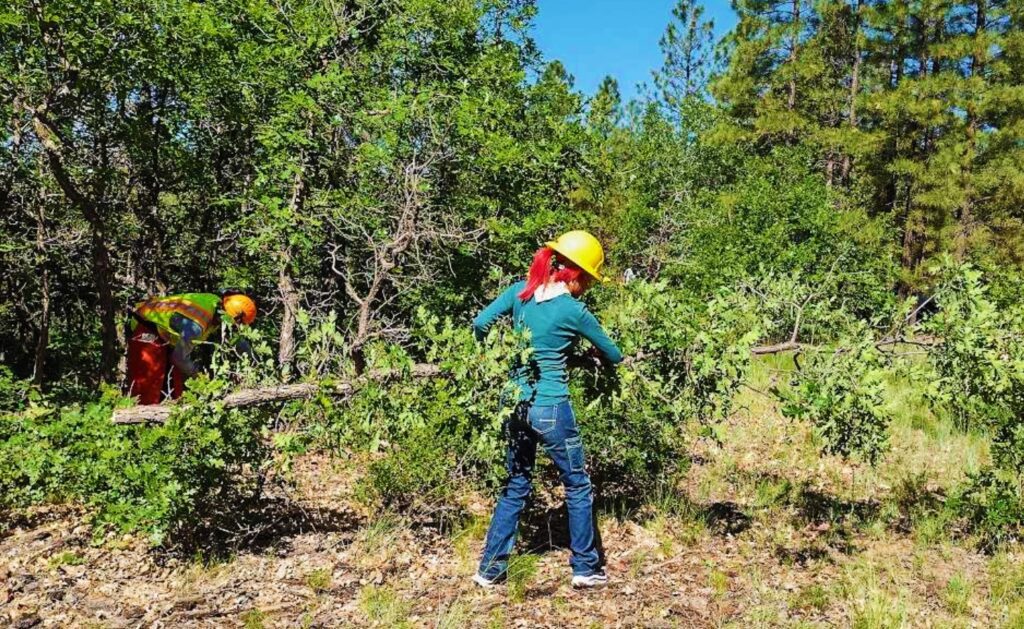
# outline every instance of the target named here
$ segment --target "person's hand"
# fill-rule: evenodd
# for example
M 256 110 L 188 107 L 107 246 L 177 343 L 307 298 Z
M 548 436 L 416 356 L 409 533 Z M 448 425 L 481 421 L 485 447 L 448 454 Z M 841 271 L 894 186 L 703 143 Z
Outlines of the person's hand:
M 591 347 L 584 353 L 583 357 L 587 365 L 599 368 L 604 366 L 604 355 L 595 347 Z

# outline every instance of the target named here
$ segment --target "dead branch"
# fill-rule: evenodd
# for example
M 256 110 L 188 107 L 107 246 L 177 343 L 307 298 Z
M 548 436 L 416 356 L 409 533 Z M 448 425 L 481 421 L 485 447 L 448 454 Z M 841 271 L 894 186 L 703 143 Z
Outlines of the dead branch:
M 755 355 L 764 355 L 782 353 L 792 351 L 799 351 L 803 349 L 804 345 L 794 340 L 791 340 L 772 345 L 752 347 L 750 352 Z
M 379 382 L 403 375 L 403 370 L 375 370 L 350 381 L 339 382 L 324 386 L 319 383 L 308 383 L 281 385 L 241 390 L 227 395 L 219 403 L 226 409 L 239 408 L 311 398 L 322 391 L 334 395 L 345 395 L 351 393 L 357 385 L 371 381 Z M 161 424 L 167 421 L 174 411 L 182 407 L 172 403 L 163 405 L 136 406 L 115 410 L 111 420 L 116 424 Z M 441 374 L 441 367 L 429 364 L 414 364 L 409 370 L 408 375 L 416 378 L 433 377 Z

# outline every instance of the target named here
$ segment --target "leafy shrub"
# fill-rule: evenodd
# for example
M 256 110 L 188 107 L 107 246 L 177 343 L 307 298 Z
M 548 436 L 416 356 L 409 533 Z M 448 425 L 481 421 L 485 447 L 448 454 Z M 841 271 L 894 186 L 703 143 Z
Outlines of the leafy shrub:
M 992 550 L 1008 542 L 1022 539 L 1024 535 L 1024 493 L 1021 489 L 1019 474 L 996 468 L 989 468 L 973 476 L 956 490 L 947 503 L 947 509 L 964 520 L 968 529 L 978 534 L 980 546 L 984 549 Z
M 0 413 L 22 410 L 29 402 L 38 400 L 38 391 L 32 388 L 29 380 L 20 380 L 16 378 L 9 368 L 4 365 L 0 364 Z
M 687 226 L 673 231 L 674 249 L 665 261 L 665 273 L 698 295 L 769 273 L 784 275 L 797 273 L 808 279 L 810 286 L 825 287 L 828 299 L 848 299 L 852 311 L 866 317 L 889 308 L 893 298 L 890 288 L 896 279 L 891 233 L 884 218 L 869 217 L 852 203 L 837 212 L 836 203 L 848 204 L 850 199 L 836 199 L 813 164 L 816 160 L 802 147 L 779 147 L 768 154 L 747 155 L 726 168 L 734 177 L 695 189 L 676 210 L 675 223 Z M 696 181 L 707 181 L 707 174 L 702 171 Z
M 750 358 L 749 348 L 759 335 L 752 305 L 737 293 L 725 293 L 706 304 L 695 304 L 666 284 L 636 281 L 608 295 L 600 317 L 632 363 L 626 366 L 574 378 L 571 388 L 594 478 L 604 483 L 605 496 L 614 491 L 635 499 L 654 487 L 681 464 L 686 424 L 692 421 L 702 426 L 706 435 L 714 423 L 729 414 L 735 393 L 747 374 Z
M 873 463 L 886 447 L 888 426 L 891 420 L 883 399 L 886 371 L 882 355 L 875 345 L 875 339 L 868 329 L 862 328 L 859 334 L 839 343 L 840 349 L 808 352 L 800 361 L 788 388 L 777 387 L 773 390 L 783 402 L 782 413 L 787 417 L 809 421 L 813 426 L 825 452 L 845 456 L 860 456 Z
M 371 464 L 362 491 L 364 496 L 391 507 L 430 507 L 451 494 L 462 482 L 495 482 L 503 476 L 501 428 L 518 395 L 507 386 L 508 358 L 525 352 L 521 339 L 497 326 L 483 344 L 477 343 L 471 330 L 422 311 L 416 335 L 423 360 L 439 366 L 444 376 L 433 378 L 397 377 L 384 382 L 368 382 L 332 418 L 337 445 L 383 451 L 383 456 Z M 368 354 L 370 369 L 390 369 L 403 374 L 414 358 L 400 347 L 377 345 Z
M 979 271 L 969 266 L 947 266 L 944 270 L 944 279 L 935 296 L 940 311 L 925 324 L 925 330 L 942 340 L 932 349 L 929 356 L 937 374 L 930 392 L 932 399 L 951 414 L 962 430 L 975 426 L 988 428 L 1001 426 L 1014 421 L 1024 407 L 1024 339 L 1024 314 L 1020 307 L 1001 309 L 988 295 L 988 290 Z
M 738 288 L 755 306 L 763 333 L 761 343 L 768 344 L 791 341 L 795 329 L 798 342 L 809 344 L 834 343 L 857 326 L 858 319 L 848 310 L 850 296 L 843 294 L 839 287 L 843 282 L 844 273 L 836 272 L 818 280 L 810 280 L 803 273 L 795 272 L 785 274 L 767 273 L 755 279 L 742 282 Z
M 41 405 L 0 417 L 0 506 L 9 508 L 46 501 L 78 499 L 95 508 L 95 524 L 100 527 L 111 526 L 121 530 L 146 532 L 154 543 L 165 542 L 169 533 L 188 534 L 212 515 L 224 514 L 226 506 L 247 490 L 254 490 L 271 456 L 266 440 L 266 416 L 259 412 L 223 409 L 217 401 L 227 387 L 226 381 L 201 376 L 192 380 L 180 407 L 163 426 L 122 426 L 111 423 L 111 413 L 120 400 L 114 393 L 88 405 L 57 408 Z
M 991 433 L 993 466 L 972 476 L 955 494 L 949 505 L 951 510 L 965 519 L 968 526 L 981 536 L 982 545 L 992 547 L 1020 536 L 1024 528 L 1024 424 L 1021 420 L 1024 416 L 1024 309 L 1020 306 L 1000 309 L 989 296 L 980 272 L 968 265 L 959 266 L 947 265 L 937 295 L 940 311 L 927 322 L 926 328 L 941 340 L 928 353 L 937 374 L 930 395 L 939 406 L 948 411 L 962 428 L 975 427 Z
M 690 419 L 707 425 L 727 415 L 749 362 L 749 346 L 757 336 L 749 304 L 732 294 L 695 308 L 665 284 L 635 282 L 605 295 L 600 317 L 634 363 L 615 369 L 588 369 L 571 379 L 571 394 L 587 450 L 588 464 L 607 499 L 616 494 L 637 498 L 642 490 L 652 488 L 681 462 L 684 428 Z M 477 344 L 468 328 L 421 313 L 421 325 L 416 334 L 424 360 L 441 365 L 445 377 L 425 379 L 403 378 L 361 389 L 332 421 L 341 432 L 341 443 L 374 449 L 387 442 L 383 456 L 370 465 L 363 493 L 385 505 L 403 508 L 432 506 L 463 482 L 494 485 L 504 478 L 504 449 L 500 430 L 518 395 L 507 387 L 509 359 L 527 354 L 525 344 L 504 326 L 496 326 L 485 343 Z M 371 354 L 375 368 L 404 368 L 412 359 L 399 348 L 378 346 Z

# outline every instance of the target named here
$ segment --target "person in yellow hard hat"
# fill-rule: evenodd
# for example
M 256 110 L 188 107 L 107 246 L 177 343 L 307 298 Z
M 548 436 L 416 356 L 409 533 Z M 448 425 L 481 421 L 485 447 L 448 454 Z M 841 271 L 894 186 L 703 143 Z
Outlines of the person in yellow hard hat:
M 164 396 L 176 399 L 182 395 L 185 380 L 196 372 L 196 368 L 190 356 L 196 344 L 203 343 L 223 322 L 236 325 L 250 325 L 255 320 L 257 311 L 255 302 L 248 296 L 235 292 L 227 292 L 222 294 L 202 293 L 187 293 L 163 297 L 152 297 L 135 305 L 129 325 L 131 335 L 128 344 L 127 368 L 129 395 L 138 396 L 140 404 L 158 404 Z M 250 352 L 248 345 L 242 338 L 235 343 L 243 351 Z
M 526 279 L 511 286 L 477 316 L 473 323 L 477 337 L 481 339 L 500 316 L 510 313 L 515 330 L 529 330 L 532 353 L 528 363 L 514 366 L 513 379 L 520 393 L 519 402 L 505 429 L 508 437 L 507 480 L 495 507 L 475 583 L 489 588 L 505 577 L 517 530 L 519 516 L 530 493 L 537 446 L 541 444 L 560 471 L 560 478 L 565 488 L 569 518 L 572 579 L 573 587 L 595 587 L 607 582 L 592 510 L 593 492 L 585 464 L 584 448 L 569 399 L 567 362 L 579 338 L 586 338 L 603 358 L 614 365 L 624 360 L 620 351 L 579 298 L 594 282 L 602 280 L 603 248 L 594 236 L 584 231 L 571 231 L 537 250 Z

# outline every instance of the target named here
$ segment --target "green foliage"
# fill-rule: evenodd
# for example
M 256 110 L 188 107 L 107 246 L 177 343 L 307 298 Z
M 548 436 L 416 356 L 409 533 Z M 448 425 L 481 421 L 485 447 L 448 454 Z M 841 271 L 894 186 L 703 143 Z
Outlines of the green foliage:
M 637 359 L 628 366 L 615 369 L 587 369 L 572 380 L 571 393 L 587 449 L 588 466 L 602 487 L 603 497 L 610 500 L 618 496 L 636 499 L 640 492 L 651 490 L 686 459 L 680 457 L 688 422 L 695 421 L 707 428 L 728 415 L 733 398 L 749 366 L 749 347 L 758 336 L 748 304 L 737 295 L 724 295 L 697 309 L 665 285 L 637 282 L 603 297 L 602 318 L 621 341 L 623 350 Z M 363 494 L 388 506 L 434 508 L 448 501 L 461 482 L 495 484 L 504 478 L 504 443 L 500 440 L 501 426 L 517 396 L 506 385 L 509 356 L 524 352 L 521 339 L 496 330 L 482 346 L 476 343 L 469 330 L 427 315 L 419 331 L 424 358 L 440 365 L 446 377 L 433 379 L 406 378 L 362 389 L 332 422 L 341 432 L 341 443 L 377 449 L 386 442 L 384 456 L 371 463 Z M 385 354 L 399 366 L 409 358 L 391 347 Z
M 830 296 L 847 301 L 853 311 L 867 317 L 889 307 L 892 299 L 889 289 L 896 276 L 892 246 L 886 242 L 886 222 L 853 208 L 837 211 L 835 196 L 819 175 L 807 167 L 807 152 L 798 148 L 778 148 L 769 156 L 746 155 L 736 159 L 734 174 L 718 184 L 695 190 L 689 202 L 674 210 L 676 220 L 689 226 L 678 233 L 665 269 L 667 275 L 698 294 L 773 274 L 780 275 L 798 274 L 809 286 L 826 287 Z M 723 161 L 722 149 L 715 161 Z
M 965 430 L 971 427 L 994 428 L 1014 422 L 1024 408 L 1021 373 L 1024 366 L 1024 313 L 1019 306 L 1001 309 L 989 296 L 980 272 L 972 267 L 947 265 L 945 277 L 935 296 L 940 311 L 926 323 L 925 329 L 940 338 L 941 342 L 929 355 L 937 375 L 930 393 L 933 399 L 953 416 L 958 425 Z
M 258 412 L 226 411 L 214 400 L 223 394 L 227 383 L 200 377 L 192 382 L 181 408 L 162 426 L 120 426 L 110 423 L 115 397 L 82 407 L 69 406 L 59 409 L 37 405 L 24 412 L 0 416 L 0 507 L 13 507 L 49 500 L 78 499 L 94 507 L 96 526 L 146 532 L 154 543 L 164 543 L 169 533 L 187 536 L 242 495 L 254 490 L 271 457 L 265 439 L 266 416 Z
M 364 487 L 364 495 L 390 506 L 431 508 L 446 501 L 462 482 L 496 481 L 502 477 L 504 445 L 501 441 L 501 427 L 517 396 L 506 384 L 509 357 L 524 353 L 522 341 L 511 334 L 493 331 L 483 345 L 477 343 L 469 326 L 458 326 L 422 311 L 417 337 L 425 360 L 438 365 L 446 376 L 439 378 L 400 378 L 363 387 L 332 420 L 338 444 L 368 448 L 372 453 L 384 447 L 383 457 L 372 463 Z M 378 346 L 372 354 L 371 368 L 402 369 L 410 364 L 411 356 L 399 348 Z
M 0 364 L 0 413 L 18 411 L 23 410 L 30 402 L 39 400 L 38 391 L 33 389 L 29 381 L 17 379 L 8 367 Z
M 601 370 L 595 375 L 583 374 L 572 382 L 571 389 L 593 474 L 604 483 L 605 494 L 637 497 L 653 489 L 680 464 L 687 464 L 680 456 L 688 422 L 696 422 L 705 434 L 731 410 L 733 398 L 749 367 L 749 348 L 759 335 L 749 307 L 738 295 L 724 295 L 697 307 L 665 284 L 635 281 L 608 297 L 600 316 L 634 362 L 614 371 Z
M 887 230 L 889 244 L 901 248 L 901 286 L 904 296 L 931 285 L 927 262 L 947 252 L 1020 268 L 1022 190 L 1020 172 L 1007 170 L 1010 163 L 1020 163 L 1022 147 L 1019 35 L 1021 25 L 1019 9 L 1011 2 L 849 2 L 845 0 L 734 1 L 738 24 L 721 46 L 730 62 L 711 87 L 724 113 L 713 133 L 719 143 L 756 145 L 761 152 L 797 145 L 809 153 L 805 161 L 833 188 L 842 189 L 839 208 L 858 207 L 871 216 L 885 217 L 896 229 Z
M 992 546 L 1019 537 L 1024 529 L 1024 493 L 1021 482 L 1024 477 L 1024 388 L 1024 313 L 1019 304 L 1001 309 L 991 300 L 980 273 L 969 265 L 946 265 L 944 280 L 936 294 L 940 311 L 927 322 L 926 328 L 941 340 L 929 353 L 937 375 L 930 393 L 935 401 L 950 413 L 961 427 L 984 430 L 992 435 L 993 466 L 973 476 L 958 491 L 949 504 L 951 510 L 965 518 L 970 526 L 978 531 L 984 545 Z
M 888 436 L 887 430 L 891 419 L 883 397 L 886 373 L 883 357 L 875 345 L 875 337 L 867 330 L 862 328 L 859 334 L 841 340 L 835 350 L 824 349 L 810 352 L 800 361 L 788 388 L 777 387 L 774 392 L 785 402 L 781 412 L 787 417 L 809 421 L 812 425 L 824 451 L 848 457 L 856 455 L 874 463 L 885 448 Z
M 608 496 L 642 496 L 685 462 L 690 424 L 707 436 L 730 411 L 756 342 L 799 341 L 828 349 L 803 353 L 789 387 L 779 387 L 787 415 L 811 422 L 825 451 L 874 461 L 885 447 L 884 359 L 871 328 L 939 281 L 923 331 L 933 337 L 931 400 L 962 427 L 992 435 L 993 466 L 965 485 L 953 501 L 967 521 L 1000 540 L 1019 527 L 1024 450 L 1024 314 L 1019 272 L 1023 239 L 1021 11 L 1012 3 L 942 3 L 737 0 L 739 25 L 720 48 L 728 66 L 711 78 L 710 27 L 698 2 L 676 2 L 653 98 L 625 103 L 612 76 L 592 96 L 578 93 L 560 62 L 543 62 L 528 33 L 537 5 L 530 0 L 349 2 L 238 0 L 142 0 L 132 3 L 15 0 L 0 10 L 0 337 L 0 508 L 53 500 L 80 500 L 94 506 L 98 524 L 145 531 L 156 541 L 203 526 L 225 505 L 257 491 L 265 469 L 323 443 L 370 458 L 362 494 L 373 503 L 414 510 L 448 503 L 463 483 L 493 485 L 503 476 L 501 430 L 516 394 L 503 388 L 509 360 L 524 353 L 522 340 L 497 331 L 481 346 L 461 325 L 495 283 L 520 275 L 536 246 L 563 228 L 589 228 L 607 244 L 609 276 L 640 279 L 593 293 L 594 309 L 633 360 L 620 368 L 574 372 L 571 390 L 595 476 Z M 147 294 L 225 287 L 245 287 L 261 304 L 255 368 L 238 372 L 218 353 L 166 426 L 114 427 L 108 417 L 121 398 L 96 388 L 115 378 L 122 310 Z M 230 389 L 301 378 L 324 383 L 317 400 L 286 405 L 272 441 L 265 411 L 224 410 L 217 402 Z M 948 252 L 987 271 L 987 284 L 971 266 L 936 274 L 926 262 Z M 362 365 L 394 376 L 358 381 L 344 400 L 327 393 L 336 381 L 356 378 Z M 408 371 L 423 361 L 441 366 L 443 378 L 414 378 Z M 715 103 L 701 97 L 710 78 Z
M 979 545 L 984 549 L 992 550 L 1004 544 L 1024 538 L 1024 494 L 1021 490 L 1020 473 L 996 468 L 991 468 L 974 475 L 951 496 L 947 504 L 947 510 L 966 521 L 967 529 L 977 534 Z

